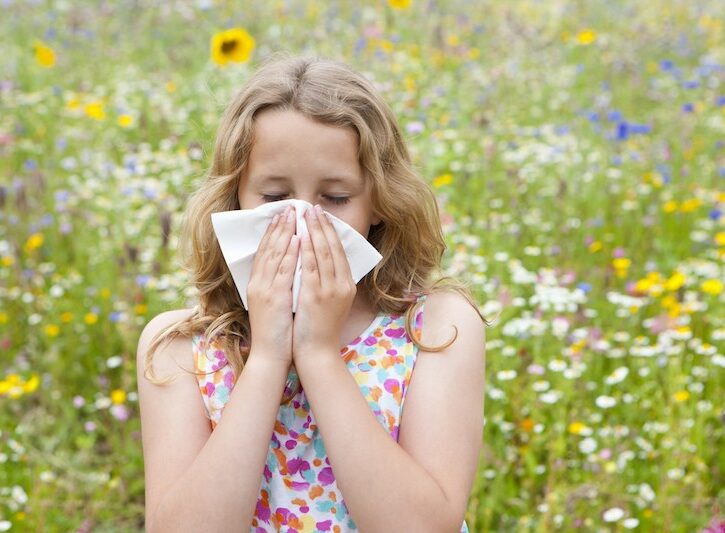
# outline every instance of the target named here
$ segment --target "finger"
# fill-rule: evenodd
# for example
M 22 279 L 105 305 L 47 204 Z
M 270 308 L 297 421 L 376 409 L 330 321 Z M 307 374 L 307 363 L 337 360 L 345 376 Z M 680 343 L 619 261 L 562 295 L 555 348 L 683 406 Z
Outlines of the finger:
M 276 218 L 273 236 L 271 238 L 272 242 L 270 247 L 281 249 L 283 254 L 289 242 L 289 236 L 286 236 L 285 231 L 288 227 L 287 218 L 288 208 L 286 208 L 281 212 L 277 213 Z
M 309 234 L 302 235 L 300 240 L 301 252 L 301 264 L 302 274 L 305 285 L 309 283 L 313 285 L 313 287 L 319 285 L 320 281 L 319 273 L 314 251 Z
M 283 230 L 288 223 L 284 212 L 276 214 L 271 224 L 272 228 L 272 232 L 270 236 L 270 240 L 265 249 L 259 249 L 263 256 L 259 259 L 264 263 L 263 277 L 267 287 L 273 284 L 281 263 L 287 252 L 292 234 Z
M 319 273 L 320 280 L 333 280 L 335 276 L 334 263 L 333 265 L 330 248 L 327 242 L 327 238 L 320 226 L 320 220 L 313 215 L 314 207 L 306 211 L 308 232 L 312 243 Z
M 332 260 L 336 277 L 341 280 L 345 280 L 352 279 L 352 275 L 349 262 L 346 255 L 344 248 L 331 219 L 328 216 L 326 211 L 319 218 L 321 228 L 327 237 L 327 241 L 330 247 Z
M 276 227 L 276 223 L 278 218 L 275 214 L 270 224 L 268 225 L 257 249 L 257 254 L 265 254 L 267 250 L 271 240 L 273 234 Z M 249 277 L 254 276 L 255 272 L 255 268 L 258 268 L 258 266 L 261 261 L 254 261 L 253 263 L 252 270 Z
M 292 234 L 287 251 L 279 265 L 274 281 L 286 289 L 291 289 L 292 287 L 294 274 L 298 258 L 299 244 L 299 237 Z

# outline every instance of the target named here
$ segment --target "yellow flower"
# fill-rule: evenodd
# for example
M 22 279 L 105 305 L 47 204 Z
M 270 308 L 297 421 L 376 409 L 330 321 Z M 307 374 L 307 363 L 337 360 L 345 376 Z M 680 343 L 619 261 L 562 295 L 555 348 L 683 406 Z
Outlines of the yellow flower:
M 635 284 L 635 291 L 642 293 L 647 293 L 654 283 L 651 279 L 639 279 Z
M 453 176 L 449 173 L 445 173 L 440 175 L 433 180 L 433 187 L 438 188 L 444 185 L 450 184 L 453 180 Z
M 452 34 L 447 37 L 447 41 L 448 45 L 454 47 L 459 45 L 460 43 L 460 39 L 456 34 Z
M 14 264 L 15 260 L 13 256 L 3 256 L 0 260 L 0 264 L 2 264 L 2 266 L 10 266 Z
M 670 291 L 675 291 L 679 289 L 684 283 L 685 279 L 684 275 L 680 271 L 675 271 L 671 277 L 667 280 L 665 284 L 665 288 Z
M 3 312 L 0 312 L 0 324 L 4 324 L 7 323 L 8 319 L 8 317 L 7 313 Z
M 702 282 L 701 287 L 702 291 L 714 296 L 720 294 L 723 290 L 723 282 L 718 279 L 712 278 L 714 279 L 709 279 Z
M 96 120 L 103 120 L 105 117 L 105 113 L 102 102 L 98 101 L 94 101 L 96 102 L 91 102 L 85 105 L 84 110 L 87 116 Z
M 37 388 L 39 384 L 39 380 L 38 376 L 34 374 L 31 377 L 23 386 L 25 392 L 27 393 L 34 392 Z
M 395 9 L 406 9 L 410 6 L 411 2 L 411 0 L 388 0 L 389 6 Z
M 73 313 L 66 311 L 67 312 L 63 312 L 60 316 L 61 321 L 65 323 L 66 323 L 70 322 L 73 318 Z
M 84 319 L 85 323 L 91 325 L 97 323 L 98 319 L 98 316 L 94 313 L 90 312 L 85 315 Z
M 114 404 L 122 404 L 126 399 L 126 394 L 123 390 L 119 389 L 116 389 L 111 392 L 111 399 Z
M 38 248 L 43 244 L 44 238 L 41 233 L 36 233 L 31 235 L 28 239 L 25 244 L 25 249 L 29 252 L 34 250 Z
M 127 114 L 123 114 L 119 116 L 118 115 L 117 122 L 121 127 L 125 128 L 130 127 L 133 123 L 133 117 Z
M 589 248 L 590 252 L 594 253 L 602 249 L 602 242 L 597 240 L 590 243 Z
M 170 81 L 166 83 L 165 88 L 168 91 L 166 92 L 172 93 L 176 91 L 176 84 L 172 81 Z
M 44 330 L 47 336 L 51 337 L 55 337 L 59 334 L 60 330 L 59 326 L 58 326 L 54 324 L 49 324 L 45 326 Z
M 45 68 L 49 68 L 55 65 L 56 59 L 56 55 L 52 48 L 49 47 L 41 41 L 36 41 L 34 45 L 34 49 L 35 55 L 37 61 L 41 66 Z
M 628 269 L 631 264 L 631 260 L 627 258 L 621 257 L 613 259 L 612 263 L 613 267 L 617 270 L 624 270 Z
M 689 397 L 690 395 L 688 391 L 684 390 L 680 390 L 673 395 L 674 400 L 678 402 L 682 402 L 686 401 Z
M 407 74 L 404 78 L 404 84 L 407 92 L 414 92 L 416 88 L 416 85 L 415 78 L 409 74 Z
M 568 431 L 573 434 L 579 435 L 580 434 L 587 429 L 588 429 L 586 425 L 584 423 L 577 421 L 571 423 L 568 427 Z
M 109 288 L 105 287 L 100 290 L 100 294 L 101 298 L 106 299 L 107 299 L 111 296 L 111 292 Z
M 135 306 L 135 312 L 137 315 L 141 315 L 145 314 L 147 310 L 147 306 L 144 304 L 139 304 Z
M 469 59 L 477 59 L 480 55 L 480 50 L 477 48 L 472 48 L 468 50 L 468 55 Z
M 663 210 L 667 213 L 669 213 L 673 212 L 677 209 L 678 205 L 677 201 L 673 200 L 671 200 L 666 202 L 663 206 Z
M 718 232 L 715 236 L 714 238 L 715 242 L 718 246 L 725 246 L 725 232 Z
M 394 46 L 393 42 L 387 39 L 378 39 L 378 45 L 380 49 L 387 53 L 391 52 L 393 50 Z
M 243 28 L 233 28 L 214 34 L 211 39 L 211 59 L 218 65 L 225 66 L 229 62 L 245 62 L 249 60 L 256 43 L 255 39 Z
M 690 212 L 694 210 L 702 204 L 702 200 L 698 198 L 694 198 L 683 201 L 680 208 L 681 212 L 685 213 Z
M 576 37 L 576 41 L 580 44 L 587 45 L 593 42 L 596 38 L 596 34 L 593 30 L 589 29 L 584 29 L 578 33 Z
M 79 108 L 80 106 L 80 99 L 76 96 L 74 96 L 67 102 L 66 107 L 71 110 L 75 110 Z

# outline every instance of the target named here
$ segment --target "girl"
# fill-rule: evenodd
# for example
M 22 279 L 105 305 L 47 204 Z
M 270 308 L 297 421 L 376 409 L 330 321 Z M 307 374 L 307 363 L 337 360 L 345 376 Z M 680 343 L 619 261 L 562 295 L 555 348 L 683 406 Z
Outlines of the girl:
M 368 80 L 339 61 L 284 56 L 262 66 L 233 98 L 221 119 L 210 173 L 189 201 L 180 238 L 184 263 L 200 296 L 195 308 L 165 312 L 152 319 L 143 330 L 138 343 L 138 381 L 146 486 L 146 527 L 148 531 L 344 532 L 468 532 L 464 517 L 482 443 L 486 322 L 464 285 L 446 278 L 430 281 L 445 248 L 435 195 L 413 168 L 396 119 Z M 295 233 L 295 213 L 284 213 L 270 224 L 256 254 L 248 287 L 248 312 L 244 308 L 215 237 L 210 218 L 212 212 L 242 209 L 291 198 L 303 199 L 317 207 L 304 212 L 310 238 L 300 241 Z M 345 221 L 376 247 L 384 259 L 355 286 L 343 248 L 325 210 Z M 299 253 L 303 268 L 297 313 L 292 314 L 292 280 Z M 178 367 L 191 372 L 172 375 Z

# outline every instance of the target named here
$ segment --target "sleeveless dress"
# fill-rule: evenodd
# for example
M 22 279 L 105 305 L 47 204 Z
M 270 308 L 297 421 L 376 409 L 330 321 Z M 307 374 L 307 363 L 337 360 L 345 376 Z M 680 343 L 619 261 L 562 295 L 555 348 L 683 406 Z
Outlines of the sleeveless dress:
M 284 391 L 285 398 L 298 391 L 291 399 L 280 406 L 271 439 L 259 495 L 250 533 L 279 532 L 289 533 L 346 532 L 358 531 L 338 488 L 312 411 L 294 370 L 290 369 Z M 397 443 L 403 405 L 419 349 L 405 332 L 405 314 L 379 313 L 365 331 L 339 352 L 379 422 Z M 208 343 L 200 333 L 192 337 L 195 370 L 210 373 L 196 376 L 212 429 L 218 424 L 233 386 L 233 374 L 222 349 L 213 339 Z M 415 317 L 414 326 L 416 334 L 420 336 L 425 295 L 418 297 L 423 300 Z M 468 533 L 469 529 L 464 519 L 460 532 Z

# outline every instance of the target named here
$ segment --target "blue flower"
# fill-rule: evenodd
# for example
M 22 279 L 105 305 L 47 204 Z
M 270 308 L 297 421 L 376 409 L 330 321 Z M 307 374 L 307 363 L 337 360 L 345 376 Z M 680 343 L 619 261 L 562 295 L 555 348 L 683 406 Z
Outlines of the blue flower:
M 622 121 L 617 125 L 617 129 L 616 138 L 619 140 L 625 140 L 628 138 L 629 134 L 628 124 L 626 121 Z
M 616 110 L 611 110 L 613 111 L 610 111 L 607 118 L 611 121 L 617 121 L 621 120 L 623 116 L 621 112 Z
M 682 111 L 688 113 L 690 113 L 694 111 L 694 107 L 692 103 L 687 103 L 682 106 Z
M 580 282 L 577 286 L 577 288 L 581 289 L 583 292 L 588 293 L 592 290 L 592 286 L 590 283 L 586 282 Z
M 671 70 L 674 66 L 672 61 L 670 60 L 664 60 L 660 62 L 660 66 L 661 70 L 666 71 Z

